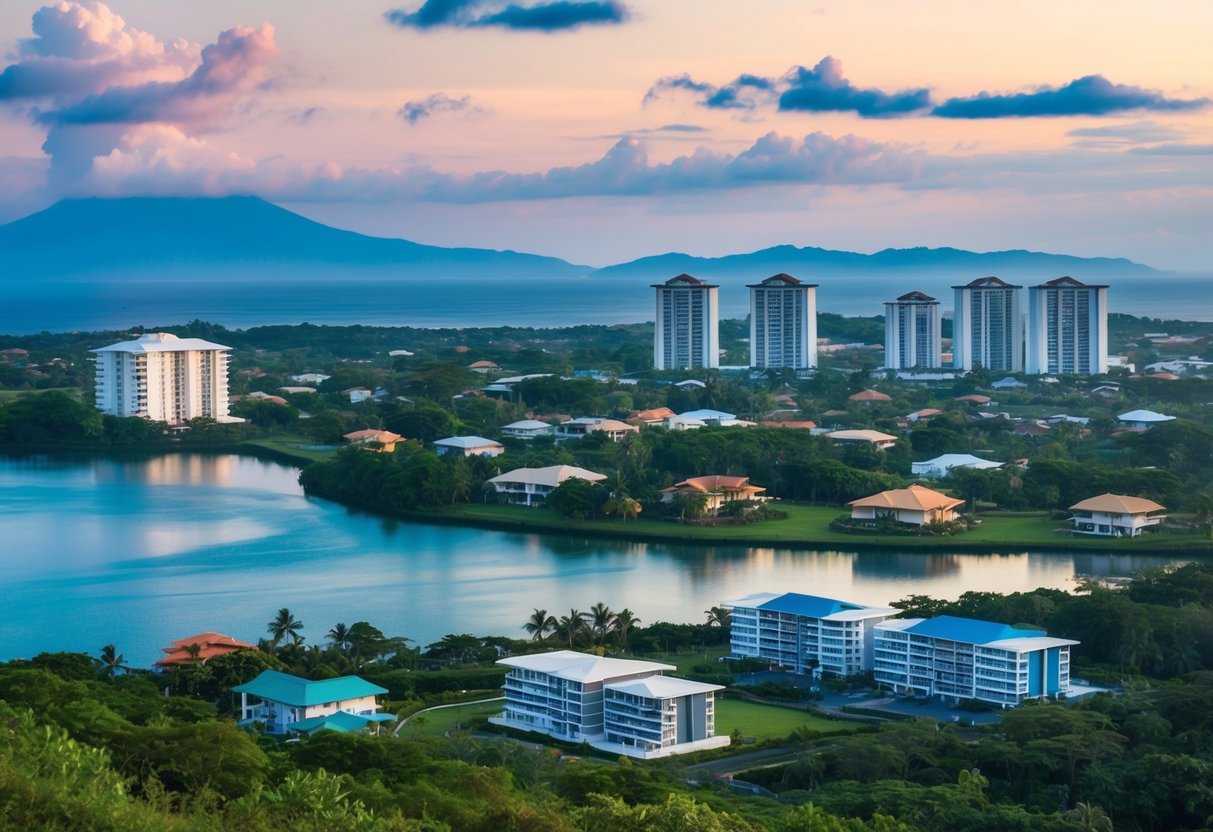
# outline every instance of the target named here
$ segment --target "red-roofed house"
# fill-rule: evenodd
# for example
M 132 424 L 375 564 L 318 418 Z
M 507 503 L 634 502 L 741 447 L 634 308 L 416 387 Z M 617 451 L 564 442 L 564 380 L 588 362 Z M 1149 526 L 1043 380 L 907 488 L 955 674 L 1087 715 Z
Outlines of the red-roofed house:
M 866 404 L 888 402 L 892 400 L 890 396 L 875 390 L 867 389 L 848 397 L 848 401 Z
M 170 642 L 171 646 L 161 649 L 166 655 L 153 664 L 159 668 L 166 668 L 189 663 L 204 663 L 212 658 L 243 650 L 257 650 L 256 646 L 219 633 L 207 632 Z

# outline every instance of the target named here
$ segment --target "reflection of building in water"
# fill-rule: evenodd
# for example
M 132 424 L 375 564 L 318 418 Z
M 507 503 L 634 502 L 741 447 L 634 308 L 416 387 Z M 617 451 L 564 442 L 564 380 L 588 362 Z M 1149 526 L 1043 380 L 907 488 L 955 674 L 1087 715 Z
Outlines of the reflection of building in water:
M 1156 555 L 1106 554 L 1082 554 L 1076 553 L 1072 556 L 1075 581 L 1080 583 L 1086 578 L 1126 578 L 1145 570 L 1154 569 L 1166 564 L 1175 562 L 1172 558 Z
M 225 486 L 235 484 L 236 477 L 233 471 L 233 463 L 240 463 L 240 457 L 228 454 L 184 453 L 167 453 L 162 455 L 149 458 L 94 466 L 94 477 L 97 484 L 130 483 L 145 485 L 210 485 Z M 248 475 L 246 470 L 242 478 L 247 485 Z
M 886 551 L 861 551 L 853 557 L 853 572 L 858 575 L 880 578 L 927 578 L 951 575 L 959 572 L 961 568 L 961 561 L 964 556 L 951 554 L 891 554 Z

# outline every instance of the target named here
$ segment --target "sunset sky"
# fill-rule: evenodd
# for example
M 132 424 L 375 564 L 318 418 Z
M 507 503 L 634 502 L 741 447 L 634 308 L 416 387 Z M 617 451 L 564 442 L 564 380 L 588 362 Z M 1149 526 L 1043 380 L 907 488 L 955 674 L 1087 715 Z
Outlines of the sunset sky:
M 658 0 L 356 0 L 342 3 L 281 0 L 119 0 L 41 5 L 5 0 L 0 9 L 0 218 L 4 223 L 69 196 L 256 194 L 331 225 L 428 243 L 520 249 L 598 266 L 671 250 L 715 256 L 786 243 L 865 251 L 921 245 L 987 249 L 1025 248 L 1071 254 L 1129 257 L 1161 268 L 1213 273 L 1213 3 L 1203 0 L 1154 4 L 1108 0 L 993 3 L 877 0 L 843 2 Z

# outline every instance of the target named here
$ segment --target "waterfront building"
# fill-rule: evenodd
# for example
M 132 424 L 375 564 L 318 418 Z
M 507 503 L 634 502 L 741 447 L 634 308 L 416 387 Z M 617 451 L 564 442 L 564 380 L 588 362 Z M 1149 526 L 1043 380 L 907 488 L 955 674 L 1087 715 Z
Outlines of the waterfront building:
M 662 284 L 652 285 L 656 292 L 656 309 L 654 351 L 654 367 L 659 370 L 714 368 L 719 366 L 718 308 L 718 286 L 704 282 L 687 274 L 681 274 Z
M 984 277 L 963 286 L 954 286 L 955 298 L 953 337 L 953 367 L 969 373 L 978 364 L 988 370 L 1018 372 L 1023 369 L 1023 326 L 1020 295 L 1022 286 L 1009 284 L 997 277 Z
M 736 476 L 713 475 L 690 478 L 662 490 L 662 502 L 672 502 L 676 494 L 702 495 L 706 499 L 705 507 L 708 513 L 715 514 L 724 504 L 734 501 L 763 501 L 769 498 L 761 496 L 766 489 L 749 483 L 748 477 Z
M 608 479 L 605 475 L 574 466 L 564 465 L 556 465 L 540 468 L 520 468 L 491 478 L 486 482 L 494 488 L 501 502 L 514 505 L 524 505 L 530 507 L 542 505 L 553 490 L 561 483 L 570 478 L 578 478 L 592 483 Z
M 1108 371 L 1107 285 L 1086 285 L 1066 275 L 1028 289 L 1027 343 L 1025 372 L 1032 374 L 1104 374 Z
M 894 301 L 885 303 L 885 369 L 897 370 L 915 367 L 932 368 L 941 367 L 942 340 L 941 336 L 942 316 L 940 302 L 918 290 L 901 296 Z
M 478 436 L 456 436 L 437 440 L 432 443 L 436 454 L 440 456 L 477 456 L 494 457 L 504 453 L 504 446 L 500 443 L 493 440 Z
M 500 659 L 497 663 L 508 668 L 504 686 L 505 702 L 501 716 L 489 719 L 493 724 L 542 733 L 567 742 L 587 742 L 595 748 L 641 758 L 653 758 L 729 745 L 729 737 L 715 737 L 714 712 L 715 693 L 724 687 L 663 676 L 675 666 L 647 661 L 603 657 L 567 650 L 553 652 Z
M 764 659 L 800 674 L 811 673 L 818 675 L 824 672 L 846 677 L 871 669 L 874 649 L 873 626 L 898 612 L 894 608 L 869 606 L 798 593 L 759 593 L 723 604 L 732 610 L 730 653 L 732 657 Z
M 180 338 L 172 333 L 147 333 L 135 339 L 92 350 L 96 366 L 95 407 L 102 413 L 123 417 L 141 417 L 170 424 L 181 424 L 195 418 L 211 418 L 218 422 L 238 422 L 244 420 L 229 416 L 228 373 L 229 347 L 194 338 Z
M 255 722 L 262 723 L 269 734 L 310 733 L 322 730 L 345 732 L 362 729 L 379 722 L 394 721 L 394 715 L 378 713 L 380 706 L 376 697 L 389 693 L 386 689 L 356 676 L 345 676 L 316 682 L 273 670 L 264 670 L 250 682 L 233 687 L 232 691 L 241 695 L 240 724 L 246 726 Z
M 817 364 L 816 284 L 806 284 L 787 274 L 781 273 L 747 286 L 750 291 L 750 366 L 757 368 L 787 367 L 801 370 L 815 368 Z
M 957 507 L 963 505 L 964 500 L 951 497 L 917 484 L 912 484 L 908 488 L 888 490 L 871 496 L 855 500 L 848 503 L 852 510 L 851 516 L 853 520 L 877 521 L 883 519 L 892 519 L 902 523 L 919 526 L 941 522 L 950 522 L 957 519 Z
M 1065 694 L 1070 686 L 1069 650 L 1077 641 L 1049 637 L 1044 630 L 1021 629 L 994 622 L 941 615 L 930 619 L 889 619 L 874 625 L 874 674 L 877 682 L 899 695 L 940 696 L 956 701 L 974 699 L 1006 707 L 1016 705 L 1027 699 Z
M 1138 536 L 1145 530 L 1160 525 L 1166 518 L 1164 506 L 1152 500 L 1138 497 L 1107 493 L 1083 500 L 1069 507 L 1073 515 L 1074 532 L 1080 534 L 1120 537 L 1127 536 L 1131 537 Z

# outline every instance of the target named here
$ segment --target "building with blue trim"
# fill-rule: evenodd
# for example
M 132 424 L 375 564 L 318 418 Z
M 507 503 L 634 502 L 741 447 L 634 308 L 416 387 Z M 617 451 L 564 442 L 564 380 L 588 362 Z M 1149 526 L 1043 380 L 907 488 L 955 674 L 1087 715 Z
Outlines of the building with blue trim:
M 240 725 L 249 725 L 256 722 L 263 723 L 268 734 L 284 734 L 295 732 L 311 734 L 321 730 L 335 730 L 343 733 L 361 729 L 375 723 L 395 720 L 394 715 L 380 714 L 377 696 L 388 693 L 386 689 L 356 676 L 348 676 L 318 681 L 313 681 L 272 670 L 265 670 L 250 682 L 233 687 L 232 692 L 241 694 Z
M 939 615 L 929 619 L 890 619 L 876 624 L 873 668 L 876 681 L 901 695 L 939 696 L 957 701 L 971 698 L 1005 707 L 1019 705 L 1024 699 L 1048 697 L 1066 693 L 1070 686 L 1070 649 L 1077 641 L 1051 637 L 1043 630 L 1018 628 L 995 622 Z
M 872 668 L 874 644 L 874 626 L 899 612 L 891 607 L 876 607 L 797 593 L 759 593 L 724 604 L 732 610 L 731 655 L 736 658 L 753 658 L 764 659 L 799 673 L 829 673 L 839 676 L 851 676 Z

